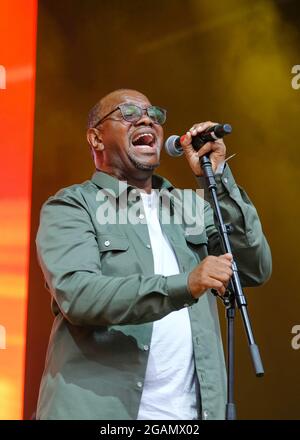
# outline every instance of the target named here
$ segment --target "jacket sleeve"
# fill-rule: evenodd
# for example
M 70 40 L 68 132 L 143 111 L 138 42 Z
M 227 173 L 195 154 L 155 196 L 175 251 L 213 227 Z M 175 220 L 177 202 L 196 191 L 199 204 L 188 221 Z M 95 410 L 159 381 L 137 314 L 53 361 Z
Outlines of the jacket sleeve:
M 42 208 L 40 224 L 37 236 L 37 251 L 40 264 L 48 287 L 59 310 L 69 322 L 75 325 L 88 325 L 95 326 L 119 324 L 137 324 L 157 320 L 171 312 L 192 304 L 196 302 L 189 292 L 187 285 L 188 273 L 183 273 L 166 277 L 161 275 L 145 276 L 141 274 L 131 274 L 124 277 L 104 275 L 101 270 L 101 261 L 94 227 L 87 209 L 76 197 L 68 196 L 56 196 L 49 199 Z
M 266 239 L 263 233 L 261 224 L 256 210 L 254 206 L 244 190 L 236 184 L 228 164 L 226 164 L 223 173 L 215 176 L 217 185 L 217 193 L 224 222 L 232 226 L 232 231 L 229 236 L 233 255 L 237 264 L 242 285 L 245 287 L 256 286 L 261 284 L 267 281 L 271 275 L 272 269 L 272 261 L 270 249 Z M 215 255 L 220 255 L 223 251 L 220 244 L 219 235 L 214 220 L 214 215 L 210 203 L 205 202 L 205 218 L 206 230 L 208 237 L 209 253 Z M 205 198 L 210 202 L 210 196 L 203 177 L 197 179 L 200 186 L 205 192 Z

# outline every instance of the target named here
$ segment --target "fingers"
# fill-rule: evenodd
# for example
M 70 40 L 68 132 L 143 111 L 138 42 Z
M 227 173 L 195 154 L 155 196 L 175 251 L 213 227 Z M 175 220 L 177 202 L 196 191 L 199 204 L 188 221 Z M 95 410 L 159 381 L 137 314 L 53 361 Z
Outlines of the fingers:
M 227 285 L 233 273 L 232 268 L 232 254 L 226 254 L 218 257 L 210 257 L 209 261 L 207 261 L 208 265 L 207 269 L 209 278 L 214 280 L 218 284 L 215 288 L 217 289 Z
M 211 158 L 214 170 L 217 168 L 218 163 L 214 163 L 225 159 L 226 151 L 226 147 L 222 139 L 218 139 L 214 141 L 207 142 L 197 151 L 194 150 L 192 144 L 192 139 L 209 128 L 217 125 L 217 122 L 208 121 L 204 122 L 195 124 L 180 138 L 180 142 L 184 150 L 188 155 L 192 155 L 201 158 L 206 155 L 211 155 L 212 152 L 213 154 Z
M 209 121 L 201 123 L 194 124 L 188 131 L 187 131 L 185 135 L 180 138 L 180 141 L 183 146 L 187 146 L 191 144 L 192 140 L 192 137 L 217 124 L 217 123 Z M 211 149 L 210 147 L 209 152 Z
M 227 285 L 225 285 L 221 282 L 213 279 L 212 278 L 210 284 L 213 286 L 210 288 L 216 290 L 219 294 L 223 296 L 225 294 Z
M 224 295 L 229 282 L 233 272 L 232 271 L 232 263 L 233 259 L 232 254 L 228 253 L 225 254 L 218 257 L 219 261 L 221 260 L 222 264 L 218 269 L 217 273 L 214 273 L 214 279 L 215 287 L 214 287 L 220 295 Z
M 188 132 L 190 132 L 192 136 L 194 136 L 217 124 L 216 122 L 208 121 L 200 123 L 198 123 L 194 124 Z
M 221 258 L 225 258 L 225 259 L 230 261 L 231 262 L 233 261 L 233 257 L 231 253 L 225 253 L 227 254 L 223 254 L 218 257 Z
M 180 141 L 180 142 L 183 147 L 187 147 L 188 146 L 192 147 L 191 142 L 192 144 L 192 136 L 189 130 L 185 135 L 181 136 Z
M 227 285 L 232 275 L 232 269 L 227 267 L 221 268 L 220 267 L 215 270 L 210 270 L 209 274 L 210 278 L 212 278 L 222 283 Z
M 231 254 L 228 253 L 217 257 L 209 255 L 197 266 L 194 269 L 189 275 L 188 282 L 191 293 L 194 297 L 198 297 L 208 289 L 214 289 L 218 291 L 220 295 L 224 295 L 228 284 L 232 275 L 232 264 L 233 258 Z
M 217 257 L 218 259 L 222 261 L 222 263 L 223 263 L 229 267 L 231 267 L 232 266 L 233 258 L 232 254 L 228 253 L 221 255 Z
M 221 264 L 222 267 L 223 265 L 228 267 L 231 268 L 232 266 L 233 259 L 232 254 L 228 253 L 215 257 L 216 256 L 209 256 L 210 260 L 215 263 L 215 264 L 218 268 Z

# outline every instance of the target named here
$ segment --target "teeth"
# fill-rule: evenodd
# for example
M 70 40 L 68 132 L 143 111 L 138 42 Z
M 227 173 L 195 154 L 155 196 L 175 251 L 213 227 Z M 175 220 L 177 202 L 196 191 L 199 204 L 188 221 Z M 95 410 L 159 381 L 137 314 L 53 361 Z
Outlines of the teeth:
M 151 136 L 151 137 L 153 141 L 154 137 L 151 133 L 143 133 L 139 134 L 135 139 L 134 137 L 133 141 L 136 142 L 142 137 L 147 136 Z

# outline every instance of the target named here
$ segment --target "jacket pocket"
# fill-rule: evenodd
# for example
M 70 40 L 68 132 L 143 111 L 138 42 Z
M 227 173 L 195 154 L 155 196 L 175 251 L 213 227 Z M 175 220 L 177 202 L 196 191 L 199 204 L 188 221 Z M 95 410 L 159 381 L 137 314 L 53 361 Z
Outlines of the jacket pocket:
M 189 248 L 193 252 L 197 259 L 199 261 L 203 260 L 208 254 L 207 246 L 208 244 L 208 240 L 205 230 L 203 233 L 199 234 L 185 234 L 186 243 Z
M 208 240 L 207 236 L 205 232 L 204 232 L 200 234 L 185 234 L 186 241 L 190 244 L 193 245 L 201 245 L 206 244 L 207 246 Z
M 130 274 L 136 271 L 133 259 L 131 255 L 132 250 L 128 239 L 125 235 L 112 233 L 97 234 L 97 240 L 99 249 L 101 266 L 101 270 L 104 275 L 125 276 Z

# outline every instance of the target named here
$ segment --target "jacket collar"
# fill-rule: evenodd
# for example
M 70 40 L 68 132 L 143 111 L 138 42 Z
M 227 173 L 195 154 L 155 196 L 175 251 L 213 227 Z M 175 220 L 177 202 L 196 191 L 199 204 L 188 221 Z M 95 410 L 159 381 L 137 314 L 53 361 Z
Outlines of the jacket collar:
M 99 170 L 96 170 L 92 176 L 91 181 L 100 188 L 105 190 L 107 189 L 109 193 L 117 198 L 125 191 L 129 192 L 131 190 L 136 188 L 129 184 L 128 185 L 126 181 L 122 181 L 110 175 Z M 175 188 L 168 180 L 164 178 L 159 175 L 152 175 L 152 185 L 153 189 L 166 190 L 171 190 Z

